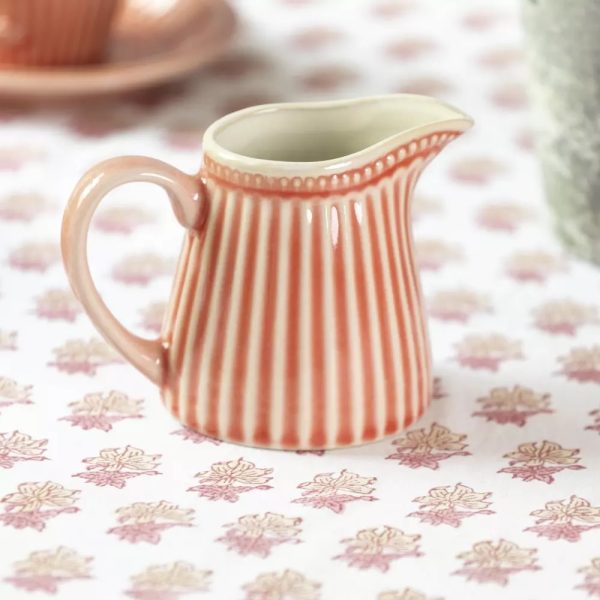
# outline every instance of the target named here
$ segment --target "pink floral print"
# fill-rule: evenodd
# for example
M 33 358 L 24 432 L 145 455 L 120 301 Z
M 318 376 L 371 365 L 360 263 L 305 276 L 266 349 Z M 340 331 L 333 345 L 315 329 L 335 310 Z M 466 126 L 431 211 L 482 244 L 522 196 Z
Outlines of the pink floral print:
M 469 334 L 463 340 L 456 344 L 456 359 L 460 365 L 466 367 L 477 370 L 481 370 L 498 371 L 502 363 L 509 360 L 519 360 L 524 358 L 521 347 L 521 341 L 511 339 L 501 334 L 494 333 L 492 334 Z
M 70 422 L 72 426 L 79 427 L 84 430 L 97 429 L 104 431 L 110 431 L 114 424 L 125 419 L 135 419 L 142 418 L 141 412 L 142 400 L 131 398 L 122 392 L 111 391 L 107 393 L 94 393 L 86 394 L 82 399 L 69 404 L 72 410 L 72 414 L 60 419 Z
M 401 530 L 394 527 L 386 526 L 381 528 L 363 529 L 353 538 L 342 539 L 342 543 L 346 545 L 344 553 L 334 558 L 346 562 L 349 566 L 364 570 L 369 569 L 374 569 L 384 572 L 388 571 L 392 562 L 405 557 L 418 557 L 423 555 L 419 551 L 418 541 L 421 536 L 417 534 L 413 535 L 406 534 Z
M 184 427 L 171 432 L 172 435 L 177 435 L 182 437 L 182 439 L 190 441 L 195 444 L 199 444 L 206 443 L 217 446 L 221 444 L 221 440 L 211 437 L 196 431 L 188 427 Z
M 80 303 L 70 291 L 65 289 L 50 289 L 36 297 L 34 313 L 40 318 L 51 320 L 61 320 L 71 322 L 75 320 L 82 310 Z
M 554 482 L 554 475 L 564 470 L 577 470 L 584 469 L 584 466 L 577 464 L 580 460 L 578 449 L 566 449 L 554 442 L 544 440 L 540 442 L 533 442 L 520 444 L 517 450 L 504 455 L 504 457 L 509 459 L 509 466 L 499 470 L 498 473 L 510 473 L 513 479 L 519 478 L 526 482 L 539 481 L 549 484 Z
M 9 583 L 28 592 L 40 591 L 49 594 L 56 594 L 64 583 L 71 581 L 91 578 L 91 567 L 92 557 L 84 556 L 66 547 L 61 546 L 51 550 L 44 550 L 32 552 L 26 559 L 18 561 L 14 564 L 14 570 L 13 575 L 4 579 Z
M 100 210 L 95 217 L 93 223 L 95 228 L 106 233 L 123 234 L 130 234 L 139 226 L 150 223 L 154 220 L 150 213 L 140 208 L 134 207 L 111 207 Z
M 113 349 L 104 342 L 96 338 L 92 338 L 88 340 L 72 339 L 67 341 L 62 345 L 54 349 L 55 360 L 48 363 L 49 366 L 54 366 L 59 370 L 69 374 L 82 373 L 91 376 L 95 375 L 98 368 L 102 366 L 123 362 L 123 360 Z
M 108 448 L 101 450 L 98 456 L 83 459 L 83 463 L 87 464 L 86 472 L 77 473 L 73 475 L 97 486 L 110 486 L 118 488 L 124 488 L 128 480 L 140 476 L 160 475 L 160 472 L 154 469 L 160 464 L 160 455 L 146 454 L 143 450 L 128 445 L 123 448 Z
M 486 157 L 468 157 L 455 162 L 449 174 L 453 179 L 462 183 L 473 185 L 483 185 L 489 182 L 503 173 L 506 167 L 501 163 L 495 159 Z
M 12 468 L 17 462 L 28 461 L 40 461 L 49 460 L 43 455 L 46 450 L 47 439 L 34 439 L 28 434 L 16 430 L 11 433 L 0 433 L 0 467 L 7 469 Z
M 580 568 L 577 573 L 583 573 L 583 582 L 575 587 L 579 589 L 586 591 L 589 596 L 600 598 L 600 556 L 591 560 L 590 564 Z
M 302 490 L 301 497 L 292 500 L 292 502 L 307 505 L 319 509 L 325 508 L 337 513 L 342 513 L 347 503 L 359 501 L 371 502 L 378 499 L 372 495 L 377 478 L 362 476 L 343 469 L 338 475 L 332 472 L 317 474 L 313 480 L 299 484 L 298 488 Z
M 14 172 L 18 171 L 29 162 L 38 161 L 42 159 L 46 156 L 46 152 L 40 148 L 26 145 L 12 145 L 0 147 L 0 171 Z
M 125 257 L 118 262 L 114 267 L 112 273 L 113 278 L 117 281 L 129 285 L 146 285 L 158 277 L 171 274 L 174 267 L 172 259 L 167 259 L 162 255 L 149 252 L 146 253 L 133 255 Z
M 53 243 L 33 242 L 24 244 L 12 251 L 9 255 L 9 265 L 14 268 L 24 271 L 35 271 L 39 273 L 43 273 L 60 260 L 60 253 L 57 245 Z
M 273 487 L 267 484 L 273 479 L 270 475 L 274 472 L 272 468 L 258 468 L 255 464 L 240 457 L 235 460 L 214 463 L 208 471 L 203 471 L 196 474 L 199 481 L 198 485 L 188 488 L 188 491 L 198 492 L 198 496 L 206 498 L 213 501 L 222 500 L 233 503 L 239 500 L 240 494 L 260 490 L 268 490 Z
M 18 335 L 16 331 L 12 331 L 0 330 L 0 350 L 7 350 L 11 351 L 13 350 L 17 350 L 17 337 Z
M 6 196 L 0 200 L 0 220 L 13 221 L 30 222 L 47 208 L 47 202 L 44 197 L 36 193 L 16 193 Z
M 540 537 L 544 537 L 552 541 L 563 539 L 570 542 L 577 542 L 583 533 L 589 530 L 600 528 L 600 506 L 594 508 L 588 500 L 572 494 L 568 500 L 564 500 L 547 502 L 544 509 L 533 510 L 530 514 L 536 518 L 535 525 L 524 530 L 536 533 Z
M 251 582 L 244 585 L 243 588 L 246 594 L 243 600 L 320 600 L 320 589 L 321 585 L 308 579 L 301 573 L 289 569 L 282 572 L 270 572 L 259 575 Z
M 479 225 L 484 228 L 489 230 L 510 233 L 516 231 L 523 222 L 527 221 L 531 216 L 528 210 L 519 204 L 507 202 L 488 204 L 481 208 L 478 213 L 476 218 Z
M 537 328 L 551 334 L 560 334 L 574 336 L 579 328 L 585 325 L 599 324 L 597 308 L 590 305 L 586 305 L 570 300 L 552 300 L 544 303 L 537 307 L 533 311 L 534 323 Z
M 194 509 L 186 509 L 165 500 L 161 500 L 157 502 L 137 502 L 117 509 L 117 518 L 119 525 L 109 529 L 107 533 L 116 535 L 121 540 L 133 543 L 145 542 L 156 545 L 160 542 L 162 532 L 174 527 L 191 527 L 194 513 Z
M 470 551 L 459 554 L 458 558 L 464 561 L 464 566 L 452 574 L 464 576 L 467 580 L 482 583 L 493 583 L 503 586 L 508 584 L 509 578 L 520 572 L 529 571 L 535 571 L 541 568 L 535 564 L 537 560 L 535 556 L 538 550 L 522 548 L 516 544 L 501 538 L 498 542 L 488 541 L 483 541 L 475 543 Z
M 568 379 L 577 381 L 583 383 L 589 382 L 600 383 L 600 345 L 595 345 L 591 347 L 578 347 L 574 348 L 566 355 L 559 357 L 558 360 L 562 367 L 559 373 L 563 375 Z
M 554 412 L 550 407 L 549 394 L 539 394 L 528 388 L 516 384 L 513 388 L 501 387 L 492 389 L 488 395 L 477 400 L 481 405 L 481 409 L 472 413 L 473 416 L 483 417 L 488 421 L 492 421 L 501 424 L 513 424 L 519 427 L 523 427 L 529 418 L 541 414 L 550 414 Z
M 461 483 L 454 486 L 442 486 L 431 489 L 426 496 L 417 497 L 412 501 L 419 504 L 419 511 L 409 513 L 408 517 L 417 517 L 421 522 L 428 523 L 435 526 L 444 524 L 455 528 L 459 527 L 463 519 L 478 515 L 487 515 L 494 514 L 494 510 L 489 510 L 491 492 L 477 492 L 472 488 Z
M 543 251 L 519 251 L 510 256 L 506 263 L 506 273 L 513 279 L 520 282 L 532 282 L 543 283 L 551 276 L 567 270 L 564 260 L 556 256 Z
M 0 377 L 0 408 L 18 404 L 24 405 L 28 404 L 32 404 L 31 395 L 32 386 L 20 384 L 14 380 L 6 377 Z
M 584 428 L 587 430 L 595 431 L 599 433 L 600 433 L 600 409 L 592 410 L 589 414 L 593 419 L 592 423 Z
M 458 247 L 438 239 L 420 239 L 415 244 L 417 265 L 421 270 L 432 271 L 438 271 L 443 267 L 453 262 L 463 260 L 463 255 L 462 250 Z
M 145 307 L 141 312 L 142 318 L 140 325 L 148 330 L 156 333 L 160 333 L 162 322 L 166 307 L 166 303 L 162 302 L 154 302 Z
M 199 569 L 190 563 L 181 561 L 171 563 L 148 566 L 144 571 L 131 577 L 132 585 L 130 589 L 126 590 L 125 594 L 135 600 L 178 600 L 183 596 L 205 592 L 210 590 L 211 571 Z
M 457 321 L 465 324 L 469 319 L 478 314 L 484 314 L 491 311 L 491 307 L 487 298 L 480 294 L 469 290 L 459 288 L 457 289 L 441 290 L 435 293 L 428 301 L 428 312 L 432 316 L 443 321 Z
M 222 542 L 227 548 L 242 556 L 255 555 L 264 558 L 268 557 L 274 547 L 284 544 L 295 544 L 300 543 L 298 536 L 301 531 L 299 526 L 303 520 L 298 517 L 287 517 L 278 513 L 265 512 L 267 513 L 245 515 L 239 518 L 236 523 L 229 523 L 224 525 L 227 531 L 224 536 L 217 538 L 217 541 Z
M 471 452 L 465 451 L 468 446 L 466 435 L 454 433 L 444 426 L 434 422 L 429 429 L 420 429 L 409 431 L 403 436 L 391 442 L 395 447 L 395 451 L 385 458 L 392 460 L 396 460 L 401 464 L 412 469 L 423 468 L 438 470 L 441 462 L 455 456 L 469 456 Z
M 5 525 L 18 529 L 30 528 L 39 531 L 45 529 L 47 521 L 60 515 L 79 512 L 79 508 L 75 507 L 76 497 L 79 491 L 64 488 L 61 484 L 50 481 L 44 482 L 27 482 L 19 484 L 16 492 L 10 493 L 0 499 L 4 512 L 0 514 L 0 521 Z

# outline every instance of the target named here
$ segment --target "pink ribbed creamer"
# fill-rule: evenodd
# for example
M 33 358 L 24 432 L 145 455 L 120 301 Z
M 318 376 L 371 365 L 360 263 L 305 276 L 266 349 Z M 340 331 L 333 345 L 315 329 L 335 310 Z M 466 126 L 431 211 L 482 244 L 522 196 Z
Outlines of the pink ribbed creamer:
M 356 101 L 259 107 L 234 113 L 209 128 L 205 137 L 204 168 L 196 179 L 152 159 L 130 157 L 102 163 L 79 183 L 66 210 L 63 231 L 63 251 L 72 286 L 101 332 L 136 366 L 160 386 L 166 406 L 183 424 L 211 436 L 241 443 L 272 448 L 318 449 L 365 443 L 394 433 L 415 421 L 427 407 L 433 389 L 428 337 L 411 233 L 410 202 L 419 174 L 444 146 L 470 125 L 470 120 L 450 107 L 417 96 L 393 96 Z M 167 189 L 179 221 L 188 228 L 160 340 L 154 343 L 134 336 L 117 323 L 93 288 L 85 259 L 85 233 L 95 206 L 110 188 L 133 179 L 155 182 Z M 350 149 L 349 154 L 337 156 L 338 147 Z M 325 136 L 321 127 L 331 128 Z

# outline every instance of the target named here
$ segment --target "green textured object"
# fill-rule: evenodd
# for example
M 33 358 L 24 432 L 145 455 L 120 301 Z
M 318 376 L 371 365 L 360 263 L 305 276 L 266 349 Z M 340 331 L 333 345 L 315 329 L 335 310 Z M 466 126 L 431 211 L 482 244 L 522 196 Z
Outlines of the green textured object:
M 596 0 L 523 0 L 523 19 L 527 36 L 528 55 L 532 75 L 531 88 L 538 127 L 538 151 L 541 160 L 547 199 L 553 210 L 556 229 L 567 248 L 580 257 L 600 264 L 600 3 Z

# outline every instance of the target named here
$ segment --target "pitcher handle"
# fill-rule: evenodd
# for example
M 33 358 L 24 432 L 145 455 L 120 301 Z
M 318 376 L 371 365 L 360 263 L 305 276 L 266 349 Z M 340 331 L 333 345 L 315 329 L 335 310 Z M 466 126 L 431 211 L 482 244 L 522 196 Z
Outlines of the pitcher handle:
M 99 332 L 134 366 L 153 382 L 160 385 L 162 369 L 162 346 L 160 338 L 152 340 L 143 338 L 127 330 L 114 316 L 100 296 L 91 277 L 87 257 L 87 240 L 90 222 L 97 207 L 106 194 L 118 186 L 132 182 L 147 182 L 157 184 L 166 191 L 177 219 L 184 227 L 191 228 L 198 224 L 200 209 L 200 183 L 198 179 L 156 159 L 140 156 L 124 156 L 103 161 L 90 169 L 78 182 L 69 200 L 63 216 L 61 239 L 63 261 L 71 287 Z

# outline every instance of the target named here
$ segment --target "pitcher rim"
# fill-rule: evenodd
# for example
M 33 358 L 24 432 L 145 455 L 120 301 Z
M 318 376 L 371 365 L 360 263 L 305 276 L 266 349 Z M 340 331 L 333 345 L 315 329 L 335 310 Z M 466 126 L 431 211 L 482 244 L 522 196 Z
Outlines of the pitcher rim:
M 455 132 L 457 135 L 469 129 L 473 123 L 473 119 L 465 113 L 448 103 L 431 96 L 401 93 L 369 96 L 357 98 L 329 100 L 270 103 L 245 108 L 225 115 L 209 126 L 203 135 L 203 154 L 221 165 L 237 170 L 242 173 L 247 172 L 269 175 L 300 174 L 332 174 L 354 168 L 376 156 L 383 155 L 389 149 L 407 143 L 416 138 L 444 132 Z M 448 116 L 429 122 L 424 125 L 416 125 L 390 135 L 357 151 L 327 159 L 310 161 L 294 161 L 257 158 L 235 152 L 218 143 L 215 139 L 220 130 L 250 115 L 280 110 L 302 110 L 309 111 L 322 109 L 388 102 L 392 100 L 425 103 L 447 112 Z

